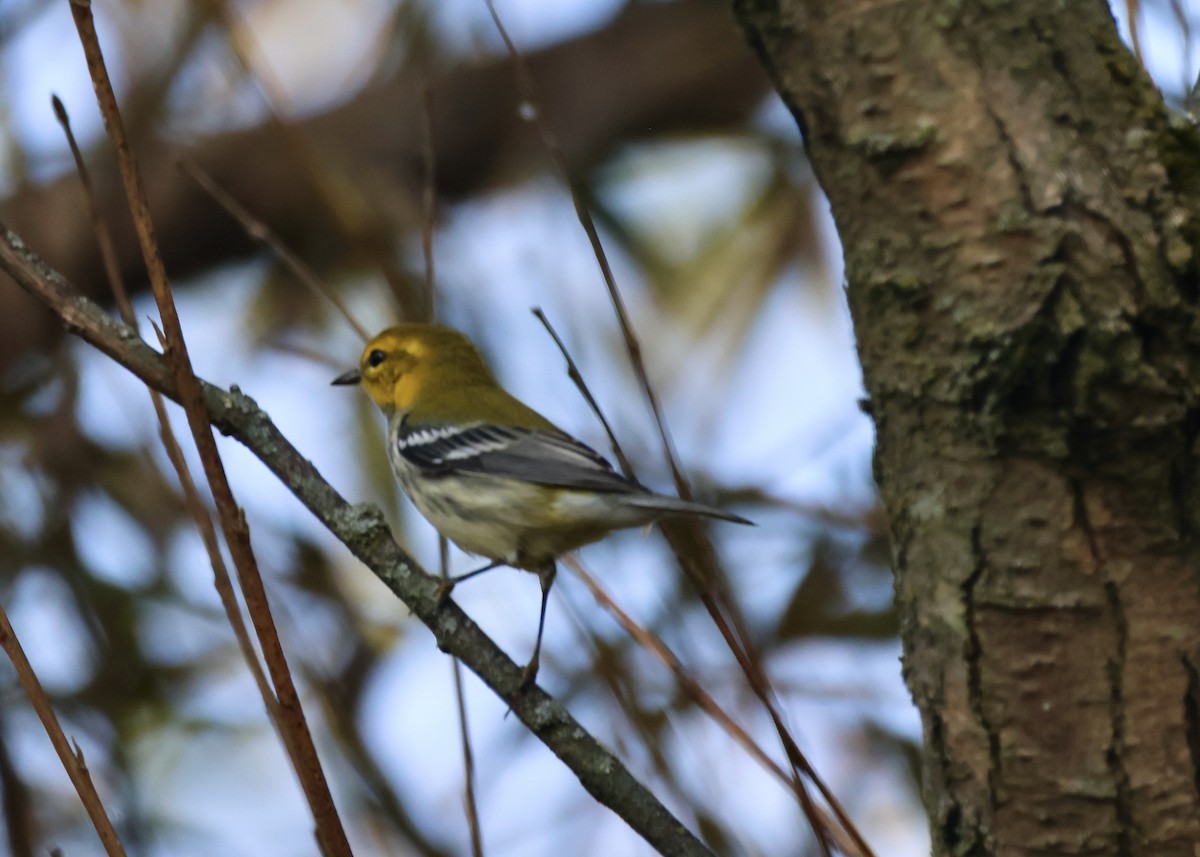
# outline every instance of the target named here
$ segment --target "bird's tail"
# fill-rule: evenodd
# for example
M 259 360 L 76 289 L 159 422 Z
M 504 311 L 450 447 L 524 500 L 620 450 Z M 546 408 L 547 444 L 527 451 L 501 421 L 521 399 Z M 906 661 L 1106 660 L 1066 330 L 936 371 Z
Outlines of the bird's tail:
M 658 512 L 665 516 L 699 516 L 728 521 L 740 524 L 754 526 L 750 520 L 718 508 L 665 495 L 647 493 L 643 495 L 628 496 L 623 499 L 630 505 Z

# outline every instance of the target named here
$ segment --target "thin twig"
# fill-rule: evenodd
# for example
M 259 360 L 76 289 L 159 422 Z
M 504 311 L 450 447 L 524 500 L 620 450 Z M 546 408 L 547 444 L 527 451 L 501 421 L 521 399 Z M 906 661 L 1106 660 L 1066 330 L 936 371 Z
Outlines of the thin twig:
M 684 499 L 691 499 L 690 488 L 674 454 L 657 395 L 652 388 L 646 375 L 641 346 L 635 334 L 626 308 L 591 214 L 571 177 L 569 167 L 556 136 L 548 125 L 537 90 L 525 59 L 506 30 L 492 0 L 484 0 L 495 25 L 513 61 L 524 103 L 523 108 L 531 114 L 553 163 L 567 187 L 580 223 L 588 238 L 599 266 L 618 320 L 619 326 L 636 375 L 650 405 L 662 441 L 667 450 L 667 457 L 677 488 Z
M 623 474 L 632 479 L 636 477 L 632 465 L 626 456 L 611 426 L 585 382 L 577 366 L 562 340 L 540 307 L 534 307 L 531 312 L 543 325 L 559 349 L 566 362 L 568 375 L 604 428 L 611 448 Z
M 830 857 L 832 832 L 822 823 L 825 817 L 818 809 L 799 774 L 803 772 L 826 798 L 836 816 L 867 857 L 875 856 L 843 811 L 798 746 L 783 720 L 774 701 L 774 693 L 754 651 L 733 601 L 723 589 L 714 585 L 714 576 L 709 573 L 717 568 L 711 544 L 696 526 L 685 528 L 669 522 L 663 530 L 673 551 L 694 579 L 710 581 L 699 590 L 701 600 L 742 670 L 756 696 L 764 706 L 780 739 L 792 770 L 791 782 L 803 812 L 809 820 L 823 854 Z M 733 615 L 738 628 L 737 634 L 731 627 L 726 612 Z M 700 541 L 688 546 L 688 539 Z
M 643 648 L 655 655 L 673 675 L 681 689 L 697 706 L 711 717 L 752 756 L 786 785 L 791 787 L 790 777 L 719 704 L 704 689 L 695 678 L 688 673 L 679 659 L 662 640 L 659 636 L 637 623 L 612 597 L 574 555 L 569 555 L 562 561 L 580 578 L 594 598 L 610 613 L 621 627 Z
M 1138 19 L 1141 5 L 1139 0 L 1125 0 L 1125 7 L 1130 33 L 1130 39 L 1135 57 L 1139 65 L 1145 70 L 1145 63 L 1142 51 Z
M 372 813 L 387 821 L 386 831 L 365 830 L 377 838 L 382 846 L 385 838 L 396 837 L 401 841 L 391 848 L 376 847 L 372 854 L 401 854 L 407 857 L 459 857 L 457 852 L 442 844 L 438 835 L 430 836 L 422 827 L 430 820 L 424 815 L 414 816 L 401 797 L 376 748 L 368 745 L 358 718 L 366 688 L 371 682 L 378 663 L 375 646 L 360 629 L 356 629 L 353 649 L 344 668 L 335 674 L 320 670 L 306 670 L 306 684 L 319 695 L 328 728 L 334 737 L 347 766 L 361 781 L 374 805 Z
M 614 618 L 621 627 L 643 648 L 653 653 L 675 678 L 679 687 L 696 705 L 719 725 L 728 735 L 788 788 L 794 788 L 792 777 L 755 742 L 752 736 L 738 724 L 685 668 L 680 660 L 658 635 L 636 622 L 586 569 L 575 555 L 569 555 L 562 561 L 581 579 L 592 595 Z M 846 836 L 831 819 L 824 820 L 836 840 L 836 846 L 849 857 L 865 857 L 850 837 Z M 817 812 L 824 812 L 817 806 Z
M 104 221 L 90 179 L 90 174 L 71 128 L 69 116 L 63 104 L 56 94 L 52 94 L 51 100 L 52 110 L 66 137 L 83 189 L 89 215 L 106 275 L 123 318 L 132 327 L 137 328 L 136 319 L 128 293 L 125 288 L 111 234 Z
M 353 238 L 362 230 L 356 226 L 363 220 L 362 215 L 339 185 L 331 171 L 327 160 L 323 159 L 311 141 L 291 122 L 286 119 L 280 105 L 286 101 L 284 87 L 266 59 L 265 53 L 249 26 L 239 18 L 240 10 L 232 2 L 219 2 L 217 6 L 217 16 L 223 25 L 223 32 L 234 59 L 258 91 L 271 122 L 279 129 L 283 141 L 294 158 L 307 173 L 326 212 L 332 213 L 335 224 L 343 236 Z
M 724 590 L 712 547 L 696 522 L 667 522 L 662 529 L 682 566 L 700 583 L 700 598 L 747 677 L 751 687 L 770 716 L 793 770 L 795 793 L 825 857 L 832 857 L 828 831 L 798 773 L 803 772 L 825 797 L 836 817 L 864 854 L 873 857 L 870 848 L 802 752 L 779 713 L 768 678 L 752 645 L 746 625 L 735 603 Z M 691 499 L 690 489 L 673 448 L 659 401 L 645 369 L 641 348 L 603 248 L 593 218 L 573 182 L 564 155 L 546 119 L 527 63 L 505 28 L 492 0 L 483 0 L 512 59 L 525 109 L 531 111 L 542 140 L 570 193 L 575 211 L 592 247 L 606 285 L 634 371 L 654 417 L 666 459 L 679 492 L 684 499 Z
M 72 749 L 53 710 L 52 706 L 28 660 L 4 609 L 0 605 L 0 643 L 13 665 L 19 679 L 35 710 L 94 827 L 109 857 L 125 857 L 125 850 L 95 788 L 83 756 L 77 745 Z
M 228 570 L 220 550 L 218 538 L 211 515 L 203 503 L 181 448 L 169 421 L 161 394 L 147 387 L 159 425 L 161 441 L 183 489 L 186 505 L 197 527 L 214 573 L 214 584 L 240 650 L 258 688 L 269 716 L 278 730 L 278 701 L 266 677 L 244 622 Z M 105 272 L 122 318 L 131 328 L 138 329 L 137 317 L 122 277 L 110 231 L 101 214 L 87 168 L 70 125 L 69 115 L 59 98 L 54 94 L 52 104 L 56 118 L 63 130 L 76 165 Z
M 11 857 L 35 857 L 34 831 L 35 822 L 34 805 L 41 805 L 45 798 L 40 796 L 35 802 L 29 786 L 21 776 L 14 763 L 6 736 L 9 732 L 4 712 L 0 712 L 0 803 L 2 809 L 6 843 Z
M 451 658 L 456 703 L 459 720 L 459 737 L 464 766 L 464 800 L 473 857 L 484 857 L 481 825 L 479 819 L 475 785 L 476 779 L 474 757 L 469 730 L 461 663 L 457 658 Z M 444 580 L 449 578 L 448 566 L 449 544 L 445 537 L 439 535 L 439 560 L 441 576 Z
M 690 805 L 694 802 L 684 780 L 689 775 L 668 759 L 667 751 L 673 742 L 665 739 L 656 717 L 642 706 L 640 696 L 644 688 L 619 660 L 622 652 L 615 642 L 608 641 L 594 626 L 590 617 L 575 600 L 570 588 L 564 587 L 561 591 L 561 601 L 566 608 L 580 644 L 587 649 L 592 667 L 582 680 L 590 680 L 592 675 L 605 686 L 630 727 L 641 741 L 653 770 L 665 787 L 670 789 L 683 806 Z M 580 691 L 580 682 L 577 678 L 569 692 L 574 696 Z M 614 734 L 614 739 L 622 748 L 624 743 L 621 736 Z
M 284 745 L 295 751 L 295 768 L 314 818 L 317 841 L 326 857 L 349 857 L 352 852 L 321 767 L 278 635 L 251 545 L 248 524 L 229 487 L 205 405 L 201 385 L 195 376 L 157 243 L 137 164 L 127 139 L 92 17 L 90 0 L 71 0 L 70 5 L 107 132 L 114 146 L 134 224 L 167 340 L 166 356 L 212 493 L 221 527 L 235 565 L 246 602 L 280 706 L 279 721 L 290 738 Z
M 432 321 L 436 320 L 436 286 L 435 265 L 433 249 L 433 237 L 436 215 L 436 189 L 435 185 L 436 155 L 433 132 L 434 106 L 432 89 L 427 81 L 423 81 L 421 90 L 423 119 L 422 128 L 422 149 L 425 175 L 423 184 L 422 199 L 423 210 L 422 241 L 426 279 L 428 310 L 428 319 Z
M 439 599 L 440 580 L 425 573 L 395 541 L 379 509 L 368 505 L 350 506 L 288 441 L 254 402 L 236 389 L 227 392 L 200 381 L 208 416 L 218 429 L 242 443 L 431 630 L 440 649 L 459 659 L 507 704 L 515 716 L 571 769 L 591 796 L 614 811 L 661 854 L 712 857 L 712 852 L 677 819 L 615 756 L 538 685 L 523 686 L 523 668 L 512 661 L 452 600 Z M 148 385 L 177 401 L 180 397 L 172 368 L 131 329 L 79 294 L 27 247 L 21 238 L 0 223 L 0 269 L 58 316 L 65 328 L 106 354 Z
M 241 69 L 257 89 L 270 118 L 293 157 L 305 170 L 317 195 L 341 237 L 351 244 L 376 243 L 371 234 L 376 216 L 363 194 L 347 191 L 354 183 L 347 182 L 296 123 L 285 117 L 286 91 L 250 25 L 243 20 L 236 5 L 226 0 L 219 4 L 219 12 L 230 49 Z M 401 271 L 385 259 L 384 268 L 385 279 L 399 304 L 406 306 L 405 281 Z
M 327 284 L 262 221 L 249 212 L 208 173 L 194 161 L 186 158 L 179 161 L 179 168 L 191 178 L 219 205 L 241 224 L 248 236 L 267 245 L 302 284 L 309 288 L 312 293 L 329 302 L 365 342 L 370 336 L 366 329 L 359 323 L 345 304 Z
M 1193 124 L 1197 124 L 1197 112 L 1200 107 L 1200 70 L 1194 79 L 1191 77 L 1195 43 L 1192 37 L 1191 18 L 1180 0 L 1169 0 L 1184 47 L 1184 54 L 1182 88 L 1183 93 L 1182 108 Z
M 756 653 L 750 644 L 744 621 L 732 600 L 726 596 L 719 601 L 711 588 L 700 592 L 701 599 L 736 658 L 750 684 L 751 688 L 766 710 L 780 739 L 794 774 L 803 773 L 813 784 L 863 857 L 875 857 L 873 851 L 834 794 L 799 747 L 783 720 L 776 704 L 773 689 Z M 663 529 L 682 562 L 691 562 L 697 554 L 677 548 L 675 540 L 688 535 L 681 528 L 673 527 Z M 792 780 L 799 786 L 796 792 L 806 815 L 812 820 L 817 809 L 798 777 Z M 825 839 L 825 834 L 831 832 L 814 821 L 813 828 L 821 846 L 828 854 L 829 844 Z M 711 555 L 711 545 L 705 539 L 703 556 L 707 566 L 716 567 Z M 737 628 L 736 635 L 723 610 L 729 613 Z M 742 646 L 734 645 L 737 640 L 745 641 Z
M 428 315 L 430 321 L 436 320 L 436 281 L 433 248 L 433 236 L 436 213 L 436 193 L 434 184 L 436 157 L 432 128 L 433 120 L 433 104 L 432 91 L 427 84 L 423 84 L 422 93 L 423 132 L 422 139 L 424 170 L 422 242 L 424 259 Z M 473 749 L 471 743 L 461 665 L 457 659 L 451 658 L 456 703 L 459 719 L 459 737 L 464 766 L 464 799 L 473 857 L 483 857 L 483 841 L 475 785 L 476 781 Z M 449 577 L 449 543 L 445 536 L 439 534 L 439 562 L 441 577 L 446 581 Z

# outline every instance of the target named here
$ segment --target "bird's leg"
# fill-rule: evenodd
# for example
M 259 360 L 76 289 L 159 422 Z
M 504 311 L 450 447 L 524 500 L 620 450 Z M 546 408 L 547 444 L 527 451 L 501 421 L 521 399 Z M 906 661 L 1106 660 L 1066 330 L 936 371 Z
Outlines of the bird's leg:
M 520 686 L 525 689 L 535 681 L 539 669 L 540 655 L 549 593 L 556 576 L 556 564 L 552 561 L 537 572 L 541 586 L 541 599 L 538 628 L 534 651 L 530 660 L 524 669 Z
M 436 594 L 439 606 L 446 601 L 457 584 L 504 565 L 504 561 L 496 560 L 481 568 L 460 575 L 443 578 L 440 583 Z

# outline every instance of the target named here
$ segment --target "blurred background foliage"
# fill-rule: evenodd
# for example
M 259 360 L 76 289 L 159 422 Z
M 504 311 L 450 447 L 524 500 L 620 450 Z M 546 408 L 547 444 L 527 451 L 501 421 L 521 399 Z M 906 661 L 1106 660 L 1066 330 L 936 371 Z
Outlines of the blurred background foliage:
M 404 544 L 434 569 L 437 541 L 396 490 L 384 455 L 380 420 L 362 396 L 328 388 L 328 379 L 356 359 L 361 343 L 343 321 L 176 167 L 181 158 L 200 166 L 312 265 L 370 329 L 430 312 L 422 251 L 425 103 L 433 104 L 436 316 L 471 333 L 514 391 L 601 450 L 606 443 L 529 308 L 546 308 L 647 482 L 670 485 L 592 254 L 542 145 L 482 0 L 104 1 L 95 6 L 199 372 L 216 384 L 238 383 L 349 498 L 381 503 Z M 840 249 L 795 129 L 720 3 L 510 0 L 499 11 L 527 58 L 574 179 L 598 221 L 685 466 L 699 494 L 756 519 L 755 531 L 717 526 L 711 531 L 792 729 L 882 856 L 928 853 L 916 782 L 919 727 L 900 680 L 885 524 L 870 483 L 870 435 L 841 287 Z M 308 815 L 213 592 L 211 571 L 165 458 L 145 392 L 98 355 L 64 338 L 48 315 L 7 282 L 0 299 L 0 595 L 69 733 L 79 742 L 131 854 L 315 854 Z M 227 466 L 247 512 L 274 609 L 346 827 L 359 854 L 457 854 L 468 850 L 451 665 L 403 608 L 240 449 L 226 444 Z M 815 854 L 805 823 L 787 791 L 706 717 L 655 657 L 626 635 L 575 576 L 565 573 L 552 601 L 542 680 L 722 854 Z M 52 90 L 63 98 L 93 167 L 130 287 L 143 293 L 140 269 L 65 0 L 13 0 L 0 6 L 0 217 L 85 292 L 107 295 L 78 183 L 48 104 Z M 471 675 L 466 691 L 486 854 L 641 853 L 647 850 L 620 821 L 599 807 Z M 698 680 L 774 758 L 782 758 L 768 722 L 658 534 L 626 533 L 583 552 L 582 561 L 635 620 L 664 638 Z M 0 853 L 98 853 L 84 814 L 7 664 L 0 665 Z M 462 587 L 454 596 L 520 662 L 536 628 L 536 580 L 504 570 Z M 1135 6 L 1146 63 L 1176 101 L 1192 68 L 1189 8 L 1166 1 Z M 1155 67 L 1166 49 L 1182 64 Z

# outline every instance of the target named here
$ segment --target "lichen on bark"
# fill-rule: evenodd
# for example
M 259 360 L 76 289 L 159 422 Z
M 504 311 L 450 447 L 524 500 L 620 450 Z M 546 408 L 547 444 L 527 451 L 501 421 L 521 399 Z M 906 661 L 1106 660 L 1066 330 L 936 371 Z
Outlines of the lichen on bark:
M 891 525 L 897 598 L 903 617 L 904 674 L 924 723 L 925 787 L 935 855 L 1102 854 L 1193 857 L 1200 833 L 1196 671 L 1200 649 L 1200 496 L 1200 312 L 1195 253 L 1200 193 L 1196 131 L 1169 116 L 1160 96 L 1124 48 L 1105 3 L 1047 4 L 1030 0 L 977 4 L 785 1 L 733 3 L 740 23 L 801 127 L 813 167 L 829 198 L 845 251 L 849 298 L 877 435 L 875 474 Z

